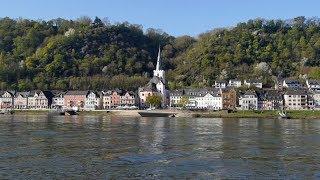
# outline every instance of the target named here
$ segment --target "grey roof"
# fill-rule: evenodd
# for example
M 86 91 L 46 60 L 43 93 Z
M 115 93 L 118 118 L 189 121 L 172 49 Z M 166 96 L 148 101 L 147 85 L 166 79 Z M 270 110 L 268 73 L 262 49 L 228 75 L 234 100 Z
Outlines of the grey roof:
M 150 81 L 146 86 L 142 87 L 141 86 L 138 90 L 139 92 L 143 91 L 147 91 L 158 92 L 155 84 L 154 83 L 150 83 Z
M 189 96 L 193 97 L 198 96 L 202 97 L 209 93 L 213 95 L 215 93 L 219 92 L 220 90 L 221 89 L 209 88 L 203 88 L 193 89 L 189 88 L 191 89 L 186 89 L 184 90 L 186 95 Z
M 263 82 L 255 79 L 249 79 L 251 80 L 246 80 L 247 83 L 261 83 Z
M 285 80 L 286 84 L 301 84 L 298 80 L 294 79 L 285 79 L 284 82 Z
M 90 91 L 69 91 L 64 95 L 87 95 L 89 92 Z
M 286 91 L 285 94 L 288 95 L 307 95 L 307 91 L 306 90 L 298 89 L 290 89 Z
M 318 80 L 308 80 L 309 85 L 320 85 L 320 81 Z
M 150 83 L 158 84 L 160 82 L 164 84 L 165 84 L 163 81 L 163 79 L 156 76 L 155 76 L 151 78 L 149 82 Z
M 174 90 L 170 91 L 170 96 L 180 96 L 184 95 L 184 90 Z

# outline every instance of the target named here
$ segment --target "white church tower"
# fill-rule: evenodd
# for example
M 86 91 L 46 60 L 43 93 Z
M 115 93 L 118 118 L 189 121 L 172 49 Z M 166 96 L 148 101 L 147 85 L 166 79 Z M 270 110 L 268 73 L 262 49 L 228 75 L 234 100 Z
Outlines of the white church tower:
M 153 72 L 153 76 L 155 77 L 159 77 L 165 84 L 165 71 L 161 69 L 161 61 L 160 63 L 161 59 L 161 51 L 159 46 L 158 56 L 157 59 L 157 63 L 156 68 Z
M 159 92 L 165 97 L 167 92 L 166 91 L 165 86 L 166 82 L 165 77 L 165 72 L 166 71 L 162 70 L 161 65 L 161 51 L 159 46 L 159 50 L 158 53 L 156 69 L 153 72 L 154 79 L 155 78 L 159 78 L 159 80 L 156 85 L 156 87 L 158 91 Z

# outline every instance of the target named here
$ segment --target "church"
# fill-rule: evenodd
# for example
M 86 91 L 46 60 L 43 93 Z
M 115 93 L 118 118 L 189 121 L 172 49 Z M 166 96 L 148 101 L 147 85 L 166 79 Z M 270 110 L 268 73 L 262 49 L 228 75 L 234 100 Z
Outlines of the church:
M 162 98 L 162 106 L 163 108 L 167 107 L 169 99 L 168 95 L 169 95 L 167 88 L 166 90 L 166 85 L 165 72 L 162 68 L 161 59 L 161 51 L 159 46 L 156 68 L 153 72 L 153 76 L 150 80 L 146 86 L 139 88 L 138 93 L 139 94 L 140 106 L 141 108 L 145 108 L 149 106 L 146 105 L 146 100 L 148 96 L 155 95 L 160 95 Z

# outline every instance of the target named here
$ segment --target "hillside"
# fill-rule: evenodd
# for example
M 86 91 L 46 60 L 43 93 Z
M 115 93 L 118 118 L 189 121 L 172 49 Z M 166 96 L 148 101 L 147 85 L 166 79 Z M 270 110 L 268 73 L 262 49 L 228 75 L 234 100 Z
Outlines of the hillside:
M 135 89 L 147 82 L 155 66 L 158 46 L 162 46 L 162 57 L 171 89 L 186 86 L 192 86 L 199 87 L 212 85 L 216 79 L 245 78 L 255 78 L 262 79 L 266 84 L 271 84 L 273 78 L 279 77 L 298 76 L 305 73 L 314 78 L 320 78 L 319 68 L 320 62 L 320 21 L 316 19 L 307 19 L 303 17 L 298 17 L 290 21 L 257 19 L 242 23 L 232 28 L 216 29 L 194 38 L 188 36 L 174 37 L 160 30 L 149 29 L 144 32 L 142 26 L 126 23 L 111 24 L 98 18 L 92 19 L 84 17 L 75 20 L 56 19 L 48 21 L 38 21 L 23 19 L 16 19 L 4 18 L 0 19 L 0 89 L 28 90 L 33 89 L 95 89 L 99 90 L 115 88 Z
M 112 24 L 104 22 L 97 17 L 93 22 L 91 19 L 83 17 L 75 21 L 70 20 L 58 19 L 47 21 L 35 21 L 23 19 L 14 20 L 7 18 L 0 19 L 0 89 L 17 89 L 21 90 L 38 89 L 101 89 L 115 88 L 136 89 L 137 87 L 146 83 L 154 68 L 156 63 L 157 50 L 159 45 L 163 47 L 164 68 L 169 69 L 173 67 L 173 58 L 180 52 L 185 50 L 194 40 L 190 37 L 185 37 L 175 38 L 159 30 L 149 29 L 144 33 L 141 26 L 127 23 Z
M 193 46 L 176 58 L 175 63 L 176 64 L 175 75 L 171 82 L 174 82 L 171 87 L 190 86 L 205 86 L 212 85 L 216 79 L 247 78 L 263 79 L 264 83 L 271 84 L 272 79 L 279 77 L 299 76 L 301 73 L 308 72 L 312 78 L 320 78 L 320 72 L 318 68 L 320 64 L 320 19 L 306 19 L 302 16 L 289 21 L 275 20 L 261 20 L 263 19 L 250 20 L 245 23 L 239 23 L 236 27 L 227 29 L 218 29 L 201 35 L 197 41 Z

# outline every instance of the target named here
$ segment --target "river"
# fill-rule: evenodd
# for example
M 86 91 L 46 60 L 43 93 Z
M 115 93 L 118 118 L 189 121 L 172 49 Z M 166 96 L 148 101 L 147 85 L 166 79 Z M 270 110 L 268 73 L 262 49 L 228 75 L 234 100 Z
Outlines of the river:
M 73 116 L 75 117 L 36 115 L 2 115 L 0 119 L 0 179 L 31 179 L 48 178 L 59 179 L 63 178 L 82 179 L 166 179 L 170 178 L 213 179 L 320 179 L 320 120 L 289 120 L 267 119 L 226 119 L 216 118 L 212 119 L 192 118 L 134 118 L 91 116 Z

